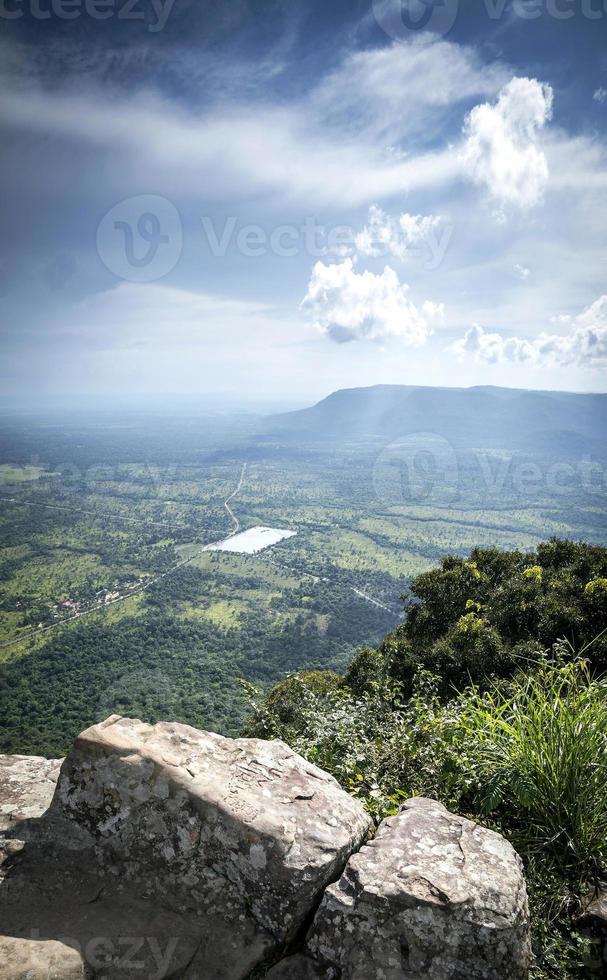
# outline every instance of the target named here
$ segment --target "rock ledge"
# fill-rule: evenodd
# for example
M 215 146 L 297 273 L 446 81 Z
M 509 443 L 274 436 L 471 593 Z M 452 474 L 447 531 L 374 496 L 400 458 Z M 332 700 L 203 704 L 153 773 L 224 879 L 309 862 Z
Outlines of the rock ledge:
M 399 980 L 524 980 L 528 972 L 529 943 L 526 895 L 520 860 L 507 841 L 428 800 L 408 800 L 398 815 L 383 822 L 372 841 L 369 815 L 329 775 L 305 761 L 283 743 L 249 739 L 228 739 L 174 723 L 147 724 L 115 716 L 79 735 L 59 772 L 59 761 L 0 756 L 0 855 L 3 859 L 0 881 L 0 980 L 250 980 L 267 975 L 275 980 Z

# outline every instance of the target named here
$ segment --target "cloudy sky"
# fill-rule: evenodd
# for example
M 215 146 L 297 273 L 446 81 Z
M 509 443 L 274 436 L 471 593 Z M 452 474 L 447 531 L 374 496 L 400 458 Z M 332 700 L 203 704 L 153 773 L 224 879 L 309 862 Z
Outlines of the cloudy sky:
M 607 389 L 607 4 L 602 0 L 470 0 L 358 0 L 26 0 L 3 0 L 0 16 L 0 169 L 2 208 L 0 384 L 5 397 L 36 401 L 180 395 L 222 400 L 311 401 L 341 387 L 380 383 L 479 384 L 603 391 Z

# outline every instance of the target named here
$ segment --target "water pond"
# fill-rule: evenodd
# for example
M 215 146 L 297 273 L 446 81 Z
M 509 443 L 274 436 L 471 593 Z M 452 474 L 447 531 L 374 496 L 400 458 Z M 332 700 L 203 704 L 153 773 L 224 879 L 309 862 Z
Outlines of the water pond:
M 220 542 L 206 546 L 205 551 L 222 551 L 245 554 L 254 554 L 280 541 L 294 536 L 297 532 L 289 530 L 262 526 L 256 526 L 233 535 Z

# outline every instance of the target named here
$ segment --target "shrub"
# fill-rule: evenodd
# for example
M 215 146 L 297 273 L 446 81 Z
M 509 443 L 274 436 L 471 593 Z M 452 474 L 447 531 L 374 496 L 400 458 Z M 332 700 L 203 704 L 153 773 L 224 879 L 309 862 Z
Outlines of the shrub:
M 248 728 L 257 738 L 282 738 L 288 742 L 296 737 L 306 725 L 309 712 L 317 703 L 317 696 L 339 688 L 341 677 L 332 671 L 310 671 L 290 675 L 283 681 L 271 688 L 267 698 L 260 697 L 254 687 L 245 683 L 244 687 L 250 703 L 255 705 L 255 717 L 249 721 Z
M 607 594 L 607 578 L 599 578 L 592 579 L 585 587 L 584 592 L 586 596 L 592 596 L 604 594 Z
M 407 640 L 398 639 L 392 650 L 389 669 L 392 676 L 400 682 L 406 695 L 411 693 L 416 671 L 421 668 L 436 676 L 439 690 L 443 698 L 448 699 L 458 690 L 474 681 L 485 684 L 490 683 L 492 678 L 511 673 L 516 664 L 516 651 L 505 645 L 498 631 L 484 618 L 472 610 L 461 615 L 447 633 L 425 649 L 417 649 Z M 389 643 L 382 646 L 384 654 L 389 650 Z

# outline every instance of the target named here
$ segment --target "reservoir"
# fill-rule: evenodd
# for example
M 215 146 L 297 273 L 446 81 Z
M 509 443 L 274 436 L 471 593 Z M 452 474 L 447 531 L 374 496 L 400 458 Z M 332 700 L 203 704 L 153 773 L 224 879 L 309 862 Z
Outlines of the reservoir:
M 280 541 L 294 536 L 297 532 L 289 530 L 262 526 L 256 526 L 233 535 L 218 543 L 208 545 L 202 550 L 209 551 L 222 551 L 246 554 L 254 554 Z

